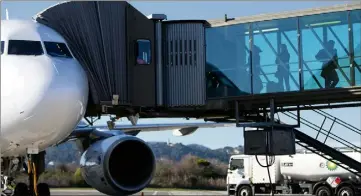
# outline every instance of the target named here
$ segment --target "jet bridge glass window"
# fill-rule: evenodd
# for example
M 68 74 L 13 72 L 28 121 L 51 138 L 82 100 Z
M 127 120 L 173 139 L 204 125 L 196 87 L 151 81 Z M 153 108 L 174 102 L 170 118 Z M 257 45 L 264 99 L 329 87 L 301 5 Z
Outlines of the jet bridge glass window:
M 141 40 L 137 40 L 136 44 L 136 48 L 137 64 L 140 65 L 149 65 L 151 62 L 151 43 L 149 40 L 139 39 Z
M 341 87 L 347 87 L 351 86 L 350 67 L 349 30 L 348 11 L 344 11 L 342 12 L 335 12 L 315 15 L 303 16 L 299 18 L 299 23 L 301 35 L 301 45 L 303 64 L 303 74 L 304 90 Z
M 207 84 L 213 84 L 207 86 L 207 98 L 211 98 L 233 96 L 238 96 L 247 95 L 251 93 L 250 63 L 248 62 L 249 56 L 249 45 L 250 39 L 249 32 L 250 24 L 238 24 L 219 27 L 206 28 L 206 76 Z
M 361 35 L 361 10 L 353 10 L 352 12 L 351 10 L 350 18 L 352 26 L 352 32 L 353 38 L 351 41 L 353 40 L 353 43 L 351 43 L 353 48 L 354 57 L 353 62 L 352 62 L 355 68 L 354 69 L 354 74 L 356 87 L 361 85 Z M 352 67 L 351 70 L 353 69 Z
M 244 168 L 244 159 L 232 159 L 230 165 L 230 170 L 234 170 L 239 169 L 243 170 Z
M 252 67 L 253 93 L 255 94 L 284 92 L 295 91 L 300 91 L 299 63 L 297 23 L 298 18 L 285 18 L 283 19 L 279 19 L 255 22 L 252 23 L 252 30 L 253 44 L 251 45 Z
M 53 57 L 57 57 L 72 58 L 72 56 L 69 50 L 66 45 L 67 44 L 56 42 L 51 42 L 45 41 L 44 44 L 46 50 L 48 55 L 52 56 Z
M 40 41 L 36 41 L 20 40 L 9 40 L 8 50 L 8 54 L 11 55 L 27 55 L 36 56 L 44 54 L 41 43 Z
M 4 52 L 4 41 L 1 41 L 1 54 L 5 53 Z

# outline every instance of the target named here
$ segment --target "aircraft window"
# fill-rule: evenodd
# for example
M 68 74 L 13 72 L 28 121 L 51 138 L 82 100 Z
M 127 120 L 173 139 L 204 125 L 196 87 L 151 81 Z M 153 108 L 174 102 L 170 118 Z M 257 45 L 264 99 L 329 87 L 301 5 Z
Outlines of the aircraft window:
M 53 42 L 49 42 L 45 41 L 44 43 L 46 51 L 47 51 L 48 55 L 55 57 L 59 57 L 72 58 L 72 56 L 69 50 L 65 44 L 63 43 Z
M 1 41 L 1 54 L 5 53 L 4 52 L 4 41 Z
M 136 50 L 137 64 L 140 65 L 149 65 L 151 62 L 151 42 L 148 40 L 137 40 L 136 46 Z
M 8 50 L 8 54 L 13 55 L 33 55 L 35 56 L 44 54 L 40 41 L 36 41 L 20 40 L 9 40 Z

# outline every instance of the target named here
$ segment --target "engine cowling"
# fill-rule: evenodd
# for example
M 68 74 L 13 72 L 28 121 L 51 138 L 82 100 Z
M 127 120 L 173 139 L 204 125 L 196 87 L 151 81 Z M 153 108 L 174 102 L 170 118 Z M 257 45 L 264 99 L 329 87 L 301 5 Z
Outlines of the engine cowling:
M 89 147 L 83 154 L 80 161 L 80 166 L 84 180 L 91 186 L 101 192 L 108 195 L 129 195 L 140 191 L 148 185 L 152 179 L 155 168 L 155 157 L 150 147 L 142 140 L 134 136 L 122 135 L 117 135 L 96 142 Z

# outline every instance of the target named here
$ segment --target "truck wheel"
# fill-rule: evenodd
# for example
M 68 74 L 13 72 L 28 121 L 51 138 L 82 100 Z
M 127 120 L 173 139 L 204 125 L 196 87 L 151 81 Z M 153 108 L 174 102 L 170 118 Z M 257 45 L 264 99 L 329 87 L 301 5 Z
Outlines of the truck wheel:
M 316 196 L 332 196 L 331 190 L 326 186 L 321 186 L 317 188 L 316 192 Z
M 252 189 L 248 186 L 243 186 L 239 188 L 237 192 L 237 196 L 252 196 Z
M 337 195 L 338 196 L 354 196 L 354 191 L 348 186 L 343 186 L 345 187 L 341 187 L 338 192 Z

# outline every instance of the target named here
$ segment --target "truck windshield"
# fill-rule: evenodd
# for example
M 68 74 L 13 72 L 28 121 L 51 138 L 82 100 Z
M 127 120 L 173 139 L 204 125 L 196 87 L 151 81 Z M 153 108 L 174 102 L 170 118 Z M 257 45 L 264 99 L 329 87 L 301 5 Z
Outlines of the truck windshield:
M 230 163 L 230 170 L 243 169 L 244 169 L 244 159 L 232 159 Z

